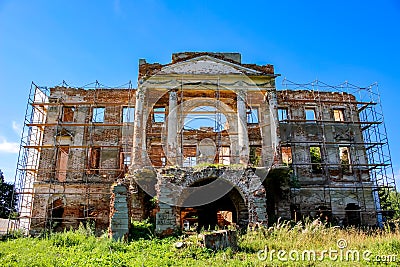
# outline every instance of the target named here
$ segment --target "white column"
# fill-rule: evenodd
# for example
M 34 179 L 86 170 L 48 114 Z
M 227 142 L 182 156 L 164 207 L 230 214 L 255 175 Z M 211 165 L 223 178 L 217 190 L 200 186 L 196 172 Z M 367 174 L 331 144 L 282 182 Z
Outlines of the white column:
M 132 164 L 130 168 L 135 169 L 143 167 L 143 162 L 142 153 L 143 145 L 145 142 L 143 135 L 143 131 L 145 128 L 146 121 L 143 120 L 143 109 L 145 97 L 145 88 L 139 87 L 136 91 L 135 115 L 134 128 L 133 138 L 132 159 Z
M 271 146 L 273 153 L 273 164 L 276 164 L 280 162 L 281 155 L 280 150 L 280 138 L 279 131 L 278 110 L 278 104 L 276 90 L 274 89 L 268 92 L 268 101 L 270 112 L 270 118 L 271 140 Z
M 247 126 L 247 116 L 246 111 L 247 113 L 245 98 L 246 100 L 246 93 L 242 91 L 238 91 L 237 94 L 237 106 L 238 128 L 238 145 L 239 163 L 242 164 L 246 165 L 248 164 L 249 152 L 248 133 Z
M 171 90 L 170 92 L 169 90 L 169 111 L 167 123 L 167 159 L 171 165 L 177 165 L 178 161 L 177 156 L 177 125 L 178 121 L 177 114 L 177 93 L 175 90 Z
M 260 126 L 262 141 L 262 166 L 265 167 L 269 167 L 272 165 L 274 156 L 274 152 L 272 148 L 271 133 L 271 121 L 269 101 L 268 93 L 265 93 L 264 98 L 262 105 L 260 105 Z

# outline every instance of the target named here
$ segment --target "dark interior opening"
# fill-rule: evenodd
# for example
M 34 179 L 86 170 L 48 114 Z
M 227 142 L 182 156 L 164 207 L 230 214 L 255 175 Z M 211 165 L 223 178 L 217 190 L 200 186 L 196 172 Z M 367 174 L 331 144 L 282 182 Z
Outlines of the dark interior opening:
M 357 226 L 361 225 L 361 221 L 360 206 L 354 203 L 348 203 L 345 209 L 346 213 L 346 224 L 349 225 L 353 226 Z
M 48 219 L 49 226 L 52 230 L 56 231 L 61 230 L 63 229 L 62 225 L 63 221 L 64 207 L 62 199 L 57 199 L 51 204 L 49 208 L 48 213 L 49 221 Z
M 237 189 L 232 188 L 229 192 L 220 198 L 204 205 L 189 207 L 184 207 L 180 209 L 180 218 L 182 228 L 189 227 L 190 225 L 190 229 L 199 231 L 203 228 L 213 230 L 218 226 L 218 228 L 223 228 L 233 224 L 238 224 L 239 212 L 237 208 L 238 206 L 237 200 L 243 201 Z M 197 187 L 208 184 L 216 179 L 204 179 L 206 180 L 199 181 L 193 184 L 192 187 Z M 183 203 L 190 203 L 190 198 L 194 196 L 189 196 Z
M 326 206 L 321 205 L 316 208 L 317 213 L 317 217 L 323 222 L 331 222 L 332 220 L 332 213 L 331 209 L 330 209 Z

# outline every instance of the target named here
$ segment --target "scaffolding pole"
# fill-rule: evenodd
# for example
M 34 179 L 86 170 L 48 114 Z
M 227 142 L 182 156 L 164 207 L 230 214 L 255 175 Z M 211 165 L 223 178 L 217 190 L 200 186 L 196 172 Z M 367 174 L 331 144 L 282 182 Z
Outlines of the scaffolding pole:
M 321 127 L 322 131 L 322 139 L 318 141 L 308 142 L 311 144 L 317 144 L 321 146 L 325 154 L 323 157 L 327 158 L 329 156 L 326 148 L 337 145 L 345 145 L 350 147 L 353 157 L 349 166 L 355 168 L 360 171 L 364 168 L 367 168 L 370 181 L 372 182 L 372 191 L 377 218 L 377 223 L 381 228 L 385 220 L 385 211 L 382 206 L 382 197 L 387 196 L 392 192 L 396 192 L 396 188 L 389 146 L 380 97 L 377 82 L 365 87 L 360 87 L 347 82 L 337 85 L 329 85 L 318 80 L 308 83 L 301 84 L 290 81 L 285 78 L 282 83 L 284 90 L 306 90 L 314 94 L 320 114 L 315 120 L 315 124 Z M 340 124 L 359 128 L 362 134 L 362 142 L 355 142 L 351 140 L 344 143 L 326 142 L 324 132 L 325 126 Z M 350 109 L 350 117 L 344 121 L 337 121 L 323 120 L 322 113 L 325 104 L 342 104 L 346 104 Z M 337 100 L 321 99 L 320 92 L 329 92 L 342 94 L 343 100 Z M 284 143 L 293 147 L 298 143 L 308 143 L 306 142 L 298 142 L 289 139 Z M 307 120 L 295 120 L 287 119 L 284 123 L 303 123 Z M 292 101 L 298 101 L 304 104 L 313 100 L 309 99 L 297 99 Z M 361 181 L 359 190 L 364 194 L 364 186 Z M 324 166 L 327 167 L 335 165 L 325 161 Z M 310 163 L 298 163 L 294 165 L 313 165 Z M 362 199 L 358 201 L 361 205 L 366 199 Z M 367 162 L 363 164 L 363 157 L 366 157 Z M 329 176 L 330 171 L 325 171 L 325 175 Z M 360 154 L 360 146 L 365 153 Z
M 85 156 L 89 157 L 88 151 L 94 146 L 92 134 L 95 127 L 109 128 L 116 127 L 128 135 L 132 124 L 126 121 L 100 124 L 95 123 L 97 114 L 93 114 L 91 122 L 77 124 L 73 121 L 64 121 L 65 108 L 75 107 L 74 112 L 78 113 L 80 108 L 93 108 L 99 106 L 116 107 L 120 106 L 133 107 L 131 102 L 134 95 L 134 90 L 131 82 L 118 87 L 111 87 L 105 86 L 97 81 L 82 87 L 71 87 L 64 81 L 58 86 L 66 90 L 73 89 L 83 89 L 94 93 L 92 101 L 82 102 L 51 96 L 51 89 L 37 85 L 32 81 L 27 103 L 16 171 L 14 180 L 15 190 L 18 199 L 17 204 L 18 217 L 13 224 L 9 222 L 7 232 L 20 230 L 27 234 L 31 228 L 40 225 L 44 229 L 51 230 L 53 222 L 62 218 L 55 216 L 53 212 L 62 206 L 54 202 L 53 196 L 64 195 L 81 195 L 85 200 L 83 216 L 63 218 L 70 224 L 95 218 L 90 212 L 91 196 L 99 198 L 110 197 L 111 192 L 91 192 L 91 185 L 111 186 L 112 182 L 104 181 L 100 182 L 92 179 L 88 173 L 92 171 L 110 172 L 124 174 L 127 170 L 123 164 L 114 168 L 108 168 L 92 170 L 87 167 L 64 170 L 66 175 L 82 174 L 84 179 L 79 182 L 66 183 L 60 180 L 60 172 L 58 164 L 59 152 L 63 147 L 68 147 L 68 149 L 85 150 Z M 64 145 L 62 139 L 67 136 L 70 127 L 75 127 L 91 133 L 87 143 L 80 145 Z M 101 90 L 108 90 L 111 89 L 119 89 L 123 92 L 127 91 L 128 98 L 124 101 L 116 102 L 108 101 L 106 106 L 95 98 L 96 94 Z M 117 144 L 106 146 L 121 151 L 120 157 L 124 155 L 130 161 L 129 137 L 125 136 L 117 140 Z M 44 197 L 47 201 L 43 216 L 33 216 L 34 199 L 39 196 Z M 76 185 L 84 185 L 85 192 L 60 192 L 55 188 L 63 187 L 67 184 Z M 42 166 L 40 162 L 43 150 L 52 151 L 53 155 L 49 166 Z M 54 131 L 53 144 L 44 144 L 43 139 L 47 131 Z M 34 186 L 38 183 L 46 183 L 49 192 L 37 192 Z M 57 114 L 56 118 L 49 119 L 48 114 L 50 109 Z M 31 220 L 36 220 L 39 225 L 33 225 Z M 86 164 L 89 159 L 85 159 Z

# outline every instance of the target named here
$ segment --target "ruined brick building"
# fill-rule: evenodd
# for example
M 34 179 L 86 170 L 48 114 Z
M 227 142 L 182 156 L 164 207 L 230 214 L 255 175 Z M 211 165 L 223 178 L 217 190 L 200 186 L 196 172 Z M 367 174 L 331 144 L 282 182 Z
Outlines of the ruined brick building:
M 379 199 L 385 191 L 395 189 L 382 115 L 380 111 L 379 95 L 375 95 L 374 86 L 360 88 L 347 83 L 337 86 L 329 86 L 318 81 L 301 85 L 286 81 L 278 91 L 275 84 L 276 74 L 272 65 L 243 64 L 239 53 L 177 53 L 172 55 L 172 62 L 165 65 L 140 60 L 137 89 L 128 84 L 119 88 L 107 88 L 96 82 L 88 88 L 73 88 L 64 84 L 49 89 L 32 84 L 16 180 L 20 199 L 20 212 L 19 227 L 35 232 L 45 229 L 60 230 L 70 226 L 75 227 L 81 222 L 92 221 L 99 232 L 109 229 L 115 235 L 122 235 L 128 230 L 129 220 L 155 219 L 157 232 L 166 234 L 180 228 L 235 224 L 242 227 L 252 224 L 266 224 L 279 218 L 299 220 L 306 216 L 343 224 L 370 225 L 381 223 L 385 213 Z

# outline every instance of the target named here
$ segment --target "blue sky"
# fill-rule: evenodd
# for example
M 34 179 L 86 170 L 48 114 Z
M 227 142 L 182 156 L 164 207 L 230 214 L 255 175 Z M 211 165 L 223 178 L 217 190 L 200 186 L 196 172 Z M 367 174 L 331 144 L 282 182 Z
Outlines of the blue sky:
M 139 58 L 145 58 L 150 62 L 168 63 L 173 52 L 190 51 L 240 52 L 244 63 L 273 64 L 277 73 L 295 82 L 308 82 L 317 78 L 327 83 L 338 84 L 347 80 L 356 85 L 367 86 L 374 82 L 379 83 L 395 173 L 400 178 L 400 125 L 398 100 L 400 84 L 400 1 L 334 1 L 215 1 L 135 1 L 121 0 L 99 1 L 56 1 L 0 0 L 0 167 L 8 180 L 13 180 L 17 157 L 17 149 L 31 80 L 39 85 L 53 86 L 64 80 L 71 85 L 81 86 L 99 80 L 102 84 L 113 86 L 124 84 L 130 80 L 136 83 Z M 279 88 L 283 78 L 279 78 L 277 84 Z

